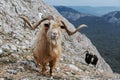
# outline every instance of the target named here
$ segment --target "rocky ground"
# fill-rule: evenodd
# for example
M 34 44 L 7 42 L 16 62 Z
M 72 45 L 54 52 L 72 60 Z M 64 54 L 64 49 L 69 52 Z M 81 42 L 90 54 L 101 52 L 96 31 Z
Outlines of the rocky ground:
M 19 17 L 20 15 L 24 15 L 28 17 L 31 22 L 31 23 L 35 23 L 36 21 L 40 20 L 38 14 L 38 13 L 42 13 L 44 18 L 48 15 L 53 15 L 56 20 L 60 17 L 63 20 L 70 30 L 74 30 L 75 29 L 73 25 L 71 24 L 64 18 L 51 6 L 46 3 L 42 0 L 1 0 L 0 3 L 0 80 L 47 80 L 52 79 L 49 75 L 47 76 L 43 76 L 37 71 L 40 70 L 36 68 L 33 59 L 32 52 L 31 54 L 31 49 L 33 49 L 36 39 L 37 35 L 39 32 L 40 27 L 38 28 L 34 31 L 32 31 L 27 28 L 25 28 L 24 22 Z M 60 60 L 60 62 L 55 70 L 56 75 L 52 78 L 55 80 L 119 80 L 120 76 L 117 74 L 113 74 L 111 69 L 110 67 L 104 60 L 100 55 L 96 48 L 95 47 L 91 42 L 84 34 L 78 33 L 77 33 L 72 36 L 68 36 L 64 30 L 63 31 L 63 39 L 62 43 L 63 51 Z M 88 66 L 86 65 L 84 60 L 85 56 L 83 53 L 84 51 L 88 50 L 88 48 L 91 53 L 96 54 L 99 59 L 98 63 L 97 68 Z M 48 67 L 47 71 L 47 73 L 49 69 Z
M 5 56 L 1 58 L 0 59 L 0 80 L 48 80 L 52 79 L 53 80 L 120 80 L 120 76 L 119 74 L 115 74 L 104 72 L 101 71 L 90 65 L 89 66 L 83 63 L 79 63 L 82 65 L 77 66 L 72 64 L 68 64 L 64 63 L 61 61 L 59 63 L 56 67 L 55 71 L 55 75 L 54 77 L 50 77 L 48 71 L 49 71 L 49 67 L 47 66 L 46 76 L 41 75 L 38 71 L 41 69 L 35 67 L 34 60 L 31 53 L 27 53 L 23 55 L 15 54 L 13 56 L 13 54 Z

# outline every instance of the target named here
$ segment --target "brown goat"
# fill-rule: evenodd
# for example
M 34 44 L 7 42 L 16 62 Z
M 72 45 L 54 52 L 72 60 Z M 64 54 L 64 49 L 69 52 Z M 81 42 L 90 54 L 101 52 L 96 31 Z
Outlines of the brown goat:
M 34 25 L 32 26 L 28 20 L 28 19 L 23 16 L 19 17 L 21 18 L 30 26 L 28 27 L 34 30 L 37 26 L 39 26 L 41 23 L 41 27 L 37 42 L 37 43 L 34 48 L 33 53 L 36 65 L 37 66 L 42 65 L 42 74 L 45 74 L 46 68 L 47 63 L 49 63 L 50 71 L 50 75 L 53 76 L 53 68 L 55 67 L 56 63 L 59 59 L 60 56 L 62 52 L 61 39 L 62 41 L 62 29 L 65 29 L 69 36 L 70 35 L 71 35 L 77 32 L 80 28 L 85 27 L 87 26 L 85 25 L 84 24 L 79 26 L 74 32 L 69 31 L 67 27 L 63 21 L 60 21 L 60 23 L 52 19 L 54 18 L 50 16 L 47 18 L 45 18 L 38 22 Z

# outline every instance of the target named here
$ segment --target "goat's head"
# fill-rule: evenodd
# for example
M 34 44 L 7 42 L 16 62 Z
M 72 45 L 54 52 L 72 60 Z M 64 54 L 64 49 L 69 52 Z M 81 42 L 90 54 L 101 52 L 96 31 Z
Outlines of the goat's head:
M 55 41 L 61 39 L 61 32 L 62 30 L 60 29 L 65 29 L 68 34 L 68 35 L 72 35 L 77 32 L 80 28 L 85 27 L 87 26 L 85 25 L 84 24 L 79 26 L 80 27 L 77 27 L 75 31 L 71 32 L 67 27 L 63 21 L 55 21 L 52 16 L 48 16 L 48 17 L 41 20 L 34 25 L 32 26 L 30 23 L 25 17 L 21 16 L 20 18 L 21 18 L 28 24 L 31 29 L 35 29 L 36 28 L 42 23 L 43 23 L 42 27 L 44 27 L 47 35 L 45 36 L 50 40 Z
M 62 37 L 61 33 L 62 29 L 61 31 L 62 27 L 60 24 L 53 20 L 50 20 L 49 23 L 44 25 L 46 28 L 47 26 L 47 37 L 50 41 L 51 40 L 55 41 L 61 39 L 61 35 Z

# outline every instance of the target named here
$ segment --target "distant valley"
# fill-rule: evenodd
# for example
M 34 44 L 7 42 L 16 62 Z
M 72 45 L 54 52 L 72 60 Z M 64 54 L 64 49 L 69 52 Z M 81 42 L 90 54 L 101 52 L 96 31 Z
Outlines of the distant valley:
M 120 11 L 119 11 L 115 9 L 117 11 L 113 11 L 103 15 L 101 14 L 99 15 L 97 14 L 98 16 L 88 13 L 86 13 L 90 11 L 84 12 L 80 12 L 72 8 L 61 6 L 55 6 L 56 9 L 67 19 L 75 26 L 77 26 L 81 24 L 87 24 L 88 26 L 88 28 L 85 28 L 79 31 L 84 34 L 88 37 L 90 38 L 93 43 L 97 48 L 102 56 L 106 61 L 107 61 L 108 65 L 109 63 L 114 72 L 116 72 L 120 73 L 120 64 L 119 66 L 120 62 L 120 54 L 119 56 L 120 52 Z M 101 12 L 104 10 L 108 12 L 109 11 L 105 8 L 106 9 L 100 8 L 103 9 Z M 96 11 L 97 12 L 97 10 L 93 11 L 94 12 Z
M 85 13 L 86 13 L 97 16 L 101 16 L 110 12 L 115 11 L 120 11 L 120 7 L 114 7 L 110 6 L 106 7 L 108 6 L 98 7 L 84 6 L 69 6 L 69 7 L 74 9 L 80 12 Z

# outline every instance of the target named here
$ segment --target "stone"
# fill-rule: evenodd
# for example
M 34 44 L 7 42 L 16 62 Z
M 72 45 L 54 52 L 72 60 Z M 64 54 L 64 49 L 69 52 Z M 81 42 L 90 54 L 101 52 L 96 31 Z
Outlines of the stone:
M 3 32 L 3 28 L 1 26 L 0 28 L 0 33 L 2 33 Z
M 11 74 L 17 74 L 17 70 L 8 69 L 7 72 Z
M 0 80 L 8 80 L 8 78 L 6 77 L 0 77 Z
M 0 46 L 2 46 L 3 42 L 1 38 L 0 39 Z
M 42 15 L 42 13 L 38 13 L 39 18 L 41 21 L 42 18 L 43 13 Z
M 10 45 L 10 49 L 12 49 L 14 51 L 18 50 L 16 49 L 18 48 L 14 45 L 10 44 L 9 47 Z
M 1 47 L 0 50 L 0 55 L 3 54 L 3 51 Z
M 23 80 L 31 80 L 28 78 L 22 78 L 24 79 L 20 79 Z
M 68 66 L 71 70 L 78 71 L 83 71 L 81 70 L 76 66 L 72 64 L 68 64 Z
M 2 44 L 1 48 L 4 49 L 10 50 L 9 44 L 8 43 L 3 45 Z
M 20 72 L 24 72 L 25 70 L 23 66 L 19 66 L 18 69 Z

